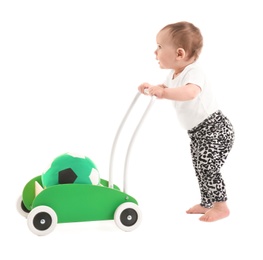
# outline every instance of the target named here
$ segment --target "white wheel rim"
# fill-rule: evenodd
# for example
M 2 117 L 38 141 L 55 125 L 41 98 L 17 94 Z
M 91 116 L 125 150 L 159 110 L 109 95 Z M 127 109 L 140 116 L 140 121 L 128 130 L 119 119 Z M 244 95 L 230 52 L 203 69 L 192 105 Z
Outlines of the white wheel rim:
M 22 207 L 22 203 L 23 199 L 22 201 L 22 196 L 19 196 L 19 198 L 17 200 L 16 206 L 17 210 L 20 214 L 21 215 L 26 218 L 27 218 L 27 217 L 29 213 L 23 210 Z
M 115 223 L 121 230 L 126 231 L 131 231 L 135 229 L 140 225 L 141 221 L 141 212 L 139 206 L 136 204 L 131 202 L 127 202 L 122 204 L 116 209 L 114 216 L 114 219 Z M 125 213 L 125 217 L 128 221 L 128 222 L 134 218 L 134 216 L 126 213 L 125 211 L 129 209 L 130 209 L 135 213 L 136 211 L 137 218 L 136 222 L 134 224 L 128 225 L 123 224 L 122 220 L 121 220 L 123 216 L 121 215 L 124 213 Z
M 47 206 L 38 206 L 30 211 L 27 218 L 27 223 L 30 230 L 35 234 L 41 236 L 46 235 L 53 231 L 55 228 L 57 224 L 57 216 L 54 210 L 51 208 Z M 46 216 L 49 220 L 50 219 L 51 224 L 47 223 L 47 219 L 45 219 Z M 42 219 L 40 214 L 45 214 L 43 215 L 44 217 Z M 34 224 L 35 221 L 40 228 L 36 227 L 36 223 Z M 45 229 L 41 230 L 41 228 L 42 227 Z M 44 226 L 47 225 L 46 227 Z

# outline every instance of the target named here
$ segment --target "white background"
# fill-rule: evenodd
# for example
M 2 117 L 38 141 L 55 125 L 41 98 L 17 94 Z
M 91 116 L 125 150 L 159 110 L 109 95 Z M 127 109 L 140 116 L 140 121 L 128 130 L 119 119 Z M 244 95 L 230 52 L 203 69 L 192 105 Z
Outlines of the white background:
M 262 191 L 262 151 L 262 99 L 260 94 L 262 86 L 262 25 L 263 21 L 260 1 L 197 1 L 193 0 L 131 1 L 112 0 L 84 1 L 15 1 L 7 0 L 0 3 L 0 102 L 1 209 L 0 234 L 1 244 L 0 259 L 13 259 L 21 256 L 27 259 L 149 259 L 201 259 L 208 257 L 214 259 L 262 259 Z M 212 223 L 203 223 L 198 220 L 199 215 L 185 215 L 185 210 L 199 202 L 199 192 L 191 162 L 188 136 L 178 123 L 170 103 L 162 100 L 156 100 L 138 134 L 132 149 L 128 173 L 128 192 L 137 199 L 143 214 L 143 220 L 139 228 L 131 232 L 124 232 L 117 228 L 113 221 L 58 224 L 55 230 L 47 236 L 39 237 L 30 232 L 25 219 L 16 212 L 16 201 L 27 181 L 45 171 L 54 158 L 64 152 L 83 153 L 95 162 L 103 178 L 108 179 L 110 154 L 114 136 L 123 117 L 137 91 L 137 86 L 145 81 L 155 84 L 162 82 L 168 71 L 159 70 L 154 54 L 156 34 L 164 25 L 182 20 L 191 21 L 202 30 L 204 41 L 204 47 L 200 62 L 214 85 L 222 111 L 231 119 L 236 131 L 235 145 L 222 171 L 227 187 L 231 214 L 229 218 Z M 125 152 L 133 129 L 150 99 L 142 96 L 139 100 L 117 148 L 114 176 L 114 182 L 121 187 Z

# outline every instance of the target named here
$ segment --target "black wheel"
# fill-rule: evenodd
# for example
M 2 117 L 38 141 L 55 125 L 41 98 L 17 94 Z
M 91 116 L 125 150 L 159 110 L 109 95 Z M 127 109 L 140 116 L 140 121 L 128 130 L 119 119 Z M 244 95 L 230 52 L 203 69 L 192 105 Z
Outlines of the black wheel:
M 46 235 L 53 231 L 56 226 L 57 222 L 57 216 L 54 210 L 51 208 L 47 206 L 39 206 L 30 211 L 27 218 L 28 222 L 27 221 L 29 229 L 34 233 L 34 234 L 42 236 L 42 235 Z
M 31 211 L 26 208 L 22 199 L 22 196 L 18 196 L 20 197 L 18 198 L 16 206 L 17 210 L 22 216 L 27 217 L 29 212 Z
M 141 221 L 141 212 L 137 204 L 129 202 L 128 202 L 121 204 L 116 210 L 114 216 L 114 220 L 116 224 L 121 230 L 126 231 L 131 231 L 138 227 Z

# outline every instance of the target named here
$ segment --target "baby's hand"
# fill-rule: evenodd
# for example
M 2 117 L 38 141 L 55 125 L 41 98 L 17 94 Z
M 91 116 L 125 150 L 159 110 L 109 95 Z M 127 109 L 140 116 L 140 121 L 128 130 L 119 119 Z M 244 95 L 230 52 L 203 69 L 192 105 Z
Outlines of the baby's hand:
M 148 95 L 149 94 L 148 89 L 152 87 L 153 86 L 147 83 L 145 83 L 141 84 L 138 88 L 139 92 L 143 94 Z
M 164 93 L 164 89 L 163 85 L 156 85 L 158 86 L 153 86 L 149 88 L 148 87 L 148 91 L 149 95 L 154 96 L 156 96 L 158 98 L 163 98 Z

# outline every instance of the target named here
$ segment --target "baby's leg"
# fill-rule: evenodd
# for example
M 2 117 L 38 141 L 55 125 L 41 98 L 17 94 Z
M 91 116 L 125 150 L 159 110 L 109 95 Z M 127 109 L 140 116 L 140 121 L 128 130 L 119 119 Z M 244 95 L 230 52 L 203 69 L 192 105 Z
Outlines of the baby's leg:
M 191 152 L 194 166 L 198 180 L 201 194 L 201 205 L 195 205 L 186 212 L 189 214 L 205 214 L 199 218 L 201 221 L 212 222 L 227 217 L 229 214 L 229 210 L 226 204 L 227 197 L 226 193 L 225 184 L 220 172 L 220 170 L 224 163 L 232 147 L 234 139 L 234 131 L 232 126 L 228 119 L 219 111 L 211 116 L 207 122 L 207 120 L 203 122 L 202 127 L 198 132 L 194 132 L 188 131 L 191 139 Z

